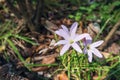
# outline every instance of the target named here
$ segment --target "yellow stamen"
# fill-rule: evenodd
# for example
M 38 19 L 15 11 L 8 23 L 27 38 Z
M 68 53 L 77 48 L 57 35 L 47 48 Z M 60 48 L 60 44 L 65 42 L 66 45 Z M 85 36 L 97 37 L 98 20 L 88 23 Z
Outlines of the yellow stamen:
M 75 41 L 72 40 L 70 40 L 70 44 L 71 44 Z

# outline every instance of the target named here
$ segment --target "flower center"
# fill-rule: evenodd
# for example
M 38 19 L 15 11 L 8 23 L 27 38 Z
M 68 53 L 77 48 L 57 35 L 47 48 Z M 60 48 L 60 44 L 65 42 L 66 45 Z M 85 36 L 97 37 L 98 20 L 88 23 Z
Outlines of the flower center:
M 71 40 L 69 41 L 71 45 L 74 41 L 72 40 Z
M 90 49 L 90 45 L 87 45 L 87 49 L 89 50 Z

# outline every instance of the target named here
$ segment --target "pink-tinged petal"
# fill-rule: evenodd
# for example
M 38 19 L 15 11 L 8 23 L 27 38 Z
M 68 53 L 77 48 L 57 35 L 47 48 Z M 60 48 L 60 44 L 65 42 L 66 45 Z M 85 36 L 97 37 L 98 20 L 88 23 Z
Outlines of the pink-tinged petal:
M 83 34 L 87 35 L 85 37 L 86 40 L 91 40 L 92 42 L 92 36 L 91 38 L 90 34 L 86 33 Z
M 76 22 L 74 22 L 71 27 L 70 30 L 71 37 L 74 37 L 75 36 L 78 25 L 78 23 Z
M 78 37 L 79 35 L 80 34 L 75 34 L 75 37 Z
M 89 62 L 92 62 L 92 58 L 93 56 L 91 51 L 89 49 L 88 51 L 88 58 Z
M 55 31 L 55 33 L 62 37 L 63 37 L 63 38 L 68 40 L 70 36 L 69 37 L 69 33 L 68 33 L 62 29 L 58 29 L 60 30 Z
M 61 26 L 65 32 L 66 31 L 68 33 L 69 33 L 68 28 L 66 26 L 62 25 Z
M 66 44 L 69 42 L 65 40 L 62 40 L 58 41 L 56 44 L 55 42 L 55 47 L 57 45 Z
M 102 58 L 103 57 L 101 53 L 95 48 L 92 48 L 91 50 L 93 54 L 100 58 Z
M 90 45 L 90 47 L 94 48 L 99 46 L 105 41 L 101 40 L 96 42 L 95 42 Z
M 60 53 L 61 57 L 70 47 L 70 44 L 65 44 L 61 50 Z
M 86 46 L 83 50 L 83 53 L 86 54 L 88 53 L 87 47 Z
M 83 42 L 87 44 L 88 44 L 88 45 L 92 43 L 92 40 L 88 39 Z
M 87 33 L 83 33 L 85 34 L 82 34 L 76 37 L 75 38 L 74 40 L 75 42 L 81 40 L 89 35 Z
M 82 51 L 78 44 L 77 43 L 73 43 L 72 46 L 77 52 L 82 53 Z

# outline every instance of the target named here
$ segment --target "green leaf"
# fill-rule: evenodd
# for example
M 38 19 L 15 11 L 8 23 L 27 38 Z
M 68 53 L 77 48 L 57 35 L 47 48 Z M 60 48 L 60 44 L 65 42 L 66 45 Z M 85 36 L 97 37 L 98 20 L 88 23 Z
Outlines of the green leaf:
M 81 16 L 76 16 L 75 19 L 77 21 L 79 21 L 81 18 Z
M 78 12 L 77 11 L 76 16 L 82 16 L 82 13 Z
M 7 29 L 8 31 L 8 28 L 11 23 L 11 21 L 9 21 L 0 26 L 1 30 L 0 35 L 4 35 L 3 34 Z
M 67 16 L 72 19 L 75 17 L 72 15 Z
M 87 7 L 84 7 L 82 6 L 78 9 L 82 10 L 86 10 L 87 12 Z
M 99 4 L 98 3 L 94 3 L 91 5 L 90 6 L 91 9 L 95 9 Z
M 12 35 L 11 32 L 9 32 L 5 34 L 1 36 L 0 37 L 0 41 L 2 39 L 6 39 Z
M 120 1 L 116 1 L 111 4 L 114 6 L 119 6 L 120 5 Z

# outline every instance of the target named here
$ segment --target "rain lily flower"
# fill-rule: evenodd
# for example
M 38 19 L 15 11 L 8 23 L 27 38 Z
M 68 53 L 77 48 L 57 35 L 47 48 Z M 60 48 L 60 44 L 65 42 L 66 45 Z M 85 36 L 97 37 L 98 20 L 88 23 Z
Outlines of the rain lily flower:
M 105 41 L 102 40 L 92 43 L 92 38 L 89 37 L 91 36 L 87 37 L 87 40 L 85 37 L 84 45 L 85 43 L 85 47 L 83 51 L 85 54 L 88 54 L 88 58 L 89 62 L 93 62 L 92 61 L 93 54 L 100 58 L 102 58 L 103 57 L 101 53 L 100 53 L 98 49 L 95 48 L 99 46 Z
M 58 30 L 54 32 L 65 39 L 63 40 L 61 40 L 56 43 L 55 46 L 58 45 L 62 44 L 63 45 L 64 45 L 60 52 L 60 55 L 62 55 L 71 47 L 73 47 L 77 52 L 82 53 L 82 51 L 80 47 L 77 42 L 80 40 L 83 40 L 81 39 L 86 38 L 84 37 L 90 35 L 86 33 L 80 35 L 76 34 L 77 26 L 78 28 L 78 23 L 76 22 L 74 23 L 73 23 L 70 29 L 70 31 L 66 26 L 62 25 L 60 26 L 63 28 Z

